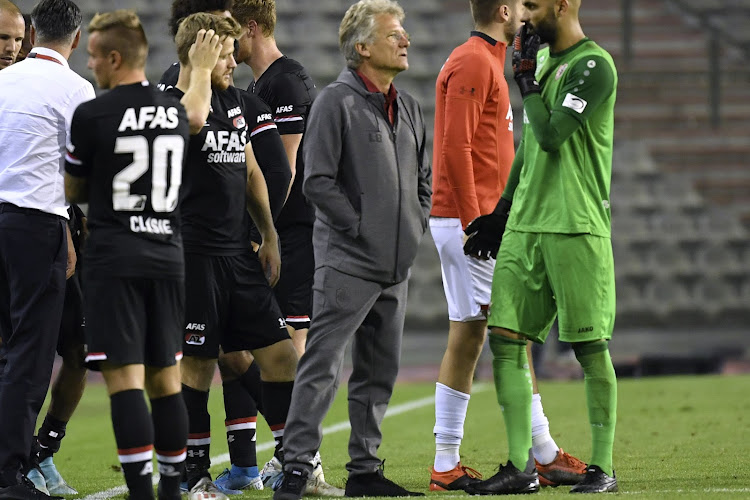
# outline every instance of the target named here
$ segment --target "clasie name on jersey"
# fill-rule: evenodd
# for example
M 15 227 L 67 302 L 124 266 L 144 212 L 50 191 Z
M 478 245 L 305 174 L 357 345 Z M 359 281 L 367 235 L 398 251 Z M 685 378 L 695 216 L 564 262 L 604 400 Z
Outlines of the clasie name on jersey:
M 247 141 L 247 131 L 228 131 L 222 130 L 218 131 L 208 130 L 207 132 L 202 151 L 212 151 L 208 154 L 207 163 L 236 163 L 245 162 L 245 148 Z
M 147 127 L 152 130 L 158 128 L 172 130 L 176 128 L 179 124 L 177 108 L 173 107 L 166 108 L 162 106 L 145 106 L 138 108 L 127 108 L 124 113 L 117 131 L 122 132 L 129 130 L 138 131 L 145 130 Z
M 169 219 L 162 219 L 150 217 L 145 218 L 139 215 L 130 217 L 130 230 L 135 233 L 145 233 L 163 235 L 173 235 L 173 230 L 171 227 L 171 223 Z

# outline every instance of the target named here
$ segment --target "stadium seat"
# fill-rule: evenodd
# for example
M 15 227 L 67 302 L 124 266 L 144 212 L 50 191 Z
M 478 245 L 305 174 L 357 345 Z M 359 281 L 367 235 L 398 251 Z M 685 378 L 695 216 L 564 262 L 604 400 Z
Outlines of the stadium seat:
M 667 278 L 695 278 L 699 276 L 701 271 L 696 265 L 695 261 L 691 259 L 686 248 L 674 241 L 659 241 L 653 248 L 651 252 L 650 270 L 654 275 L 658 275 Z
M 628 243 L 642 243 L 649 244 L 655 242 L 656 236 L 650 227 L 649 218 L 636 212 L 621 209 L 614 207 L 612 211 L 612 237 L 613 241 L 619 240 Z
M 728 281 L 717 278 L 710 278 L 699 281 L 696 285 L 696 294 L 700 302 L 701 307 L 707 311 L 710 316 L 712 321 L 716 323 L 722 323 L 731 322 L 733 316 L 738 313 L 743 313 L 747 308 L 749 304 L 743 301 L 740 293 L 741 289 L 734 289 Z
M 698 250 L 697 257 L 697 265 L 708 274 L 736 279 L 750 278 L 750 269 L 741 257 L 738 249 L 731 247 L 729 243 L 720 241 L 709 241 Z
M 656 312 L 664 325 L 688 324 L 692 321 L 706 321 L 706 310 L 694 297 L 692 291 L 686 284 L 673 279 L 663 278 L 657 278 L 649 283 L 646 290 L 646 298 Z
M 654 218 L 654 228 L 661 238 L 674 242 L 694 243 L 701 240 L 703 236 L 697 233 L 697 222 L 691 217 L 673 209 L 669 209 L 656 214 Z

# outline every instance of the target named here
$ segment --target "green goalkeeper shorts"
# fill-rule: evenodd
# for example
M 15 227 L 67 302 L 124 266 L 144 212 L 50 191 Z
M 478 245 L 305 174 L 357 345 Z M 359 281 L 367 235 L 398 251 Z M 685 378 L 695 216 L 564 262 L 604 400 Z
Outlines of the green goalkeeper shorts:
M 506 230 L 498 255 L 494 272 L 488 325 L 523 334 L 535 342 L 544 342 L 556 316 L 558 316 L 559 339 L 566 342 L 583 342 L 611 338 L 615 315 L 615 293 L 614 268 L 611 239 L 585 234 L 531 233 Z

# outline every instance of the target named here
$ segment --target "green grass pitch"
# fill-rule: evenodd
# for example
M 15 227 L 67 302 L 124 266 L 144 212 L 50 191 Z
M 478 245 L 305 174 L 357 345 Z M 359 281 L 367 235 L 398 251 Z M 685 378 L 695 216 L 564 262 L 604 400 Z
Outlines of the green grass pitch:
M 619 381 L 618 423 L 614 458 L 621 496 L 637 499 L 692 498 L 750 498 L 750 375 L 627 379 Z M 69 426 L 61 451 L 54 458 L 65 479 L 81 493 L 77 498 L 125 498 L 125 494 L 110 490 L 124 484 L 119 468 L 109 414 L 109 404 L 103 385 L 94 384 L 88 387 L 81 403 Z M 383 425 L 384 437 L 379 456 L 385 459 L 386 476 L 410 489 L 427 492 L 434 447 L 432 432 L 434 421 L 434 383 L 399 383 L 389 406 L 397 411 L 387 416 Z M 469 407 L 464 440 L 461 450 L 463 463 L 478 470 L 488 477 L 494 473 L 498 463 L 507 459 L 504 427 L 491 382 L 477 383 Z M 545 410 L 558 445 L 584 460 L 588 458 L 590 445 L 582 381 L 569 382 L 542 382 L 541 389 Z M 348 430 L 345 425 L 334 425 L 346 421 L 346 397 L 341 390 L 324 426 L 332 431 L 325 435 L 321 452 L 327 481 L 343 487 L 346 476 Z M 220 389 L 217 385 L 211 392 L 212 457 L 227 454 Z M 270 432 L 260 418 L 258 428 L 258 459 L 261 467 L 270 456 Z M 568 487 L 542 489 L 538 496 L 559 497 L 568 493 Z M 271 498 L 272 491 L 252 491 L 234 498 Z M 434 497 L 468 496 L 459 492 L 427 493 Z M 215 461 L 212 473 L 217 474 L 228 464 Z

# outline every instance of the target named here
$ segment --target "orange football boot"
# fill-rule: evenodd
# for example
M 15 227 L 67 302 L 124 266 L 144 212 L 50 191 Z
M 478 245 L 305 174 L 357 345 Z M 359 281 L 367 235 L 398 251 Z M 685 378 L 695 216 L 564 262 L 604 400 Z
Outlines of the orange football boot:
M 469 467 L 462 466 L 460 461 L 455 468 L 445 472 L 438 472 L 431 468 L 431 478 L 429 487 L 430 491 L 464 490 L 469 485 L 481 480 L 482 476 L 479 472 Z
M 560 448 L 554 461 L 548 464 L 543 465 L 536 461 L 536 468 L 539 475 L 539 481 L 541 486 L 547 486 L 556 487 L 560 485 L 574 485 L 580 482 L 584 478 L 587 468 L 587 464 L 575 457 L 565 452 Z

